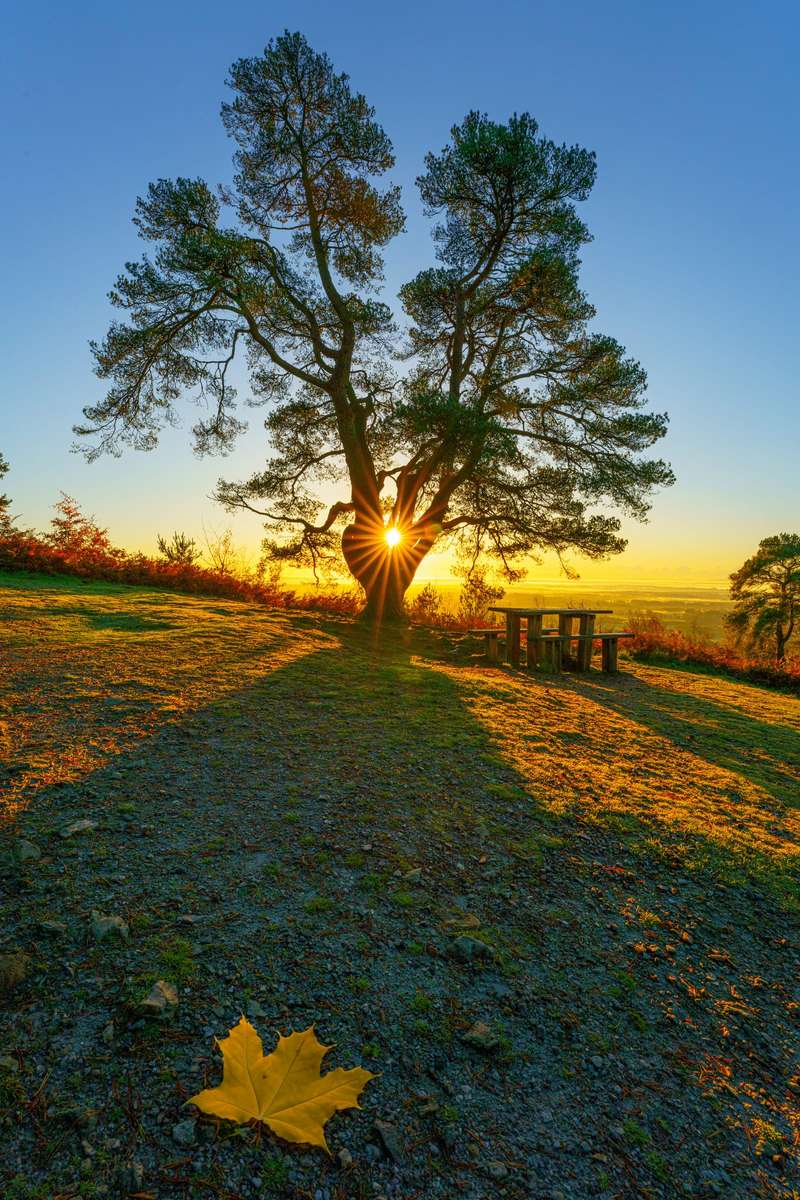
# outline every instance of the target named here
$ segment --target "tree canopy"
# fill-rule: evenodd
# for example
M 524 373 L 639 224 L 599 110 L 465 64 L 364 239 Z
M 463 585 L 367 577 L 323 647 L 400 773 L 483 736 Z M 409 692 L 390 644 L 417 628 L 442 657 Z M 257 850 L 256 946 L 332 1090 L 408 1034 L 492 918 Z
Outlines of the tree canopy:
M 643 455 L 666 431 L 666 416 L 646 410 L 646 374 L 617 341 L 588 328 L 595 312 L 578 285 L 579 251 L 591 238 L 576 209 L 595 183 L 595 154 L 545 139 L 527 113 L 499 123 L 476 111 L 468 114 L 439 153 L 429 153 L 417 183 L 432 226 L 435 261 L 401 288 L 402 324 L 381 297 L 383 247 L 404 228 L 399 189 L 380 180 L 394 166 L 393 148 L 363 96 L 296 32 L 268 44 L 262 55 L 234 63 L 228 81 L 234 97 L 221 108 L 224 125 L 236 144 L 234 182 L 213 192 L 201 179 L 158 180 L 137 203 L 135 222 L 156 253 L 126 267 L 110 298 L 127 315 L 94 347 L 98 375 L 111 383 L 104 400 L 86 409 L 77 433 L 96 438 L 90 456 L 125 444 L 150 449 L 181 395 L 191 392 L 208 407 L 193 429 L 197 451 L 225 450 L 243 429 L 228 371 L 237 354 L 247 357 L 252 404 L 265 406 L 271 457 L 249 480 L 220 482 L 217 494 L 222 503 L 264 515 L 268 555 L 316 566 L 340 554 L 367 593 L 367 612 L 396 617 L 418 565 L 436 542 L 455 540 L 471 560 L 492 555 L 508 579 L 519 578 L 529 558 L 546 549 L 598 557 L 624 549 L 617 510 L 643 520 L 653 488 L 673 481 L 667 464 Z M 340 487 L 333 504 L 321 499 Z
M 731 577 L 731 596 L 735 608 L 728 618 L 729 625 L 755 648 L 772 645 L 777 663 L 785 660 L 787 643 L 800 629 L 800 534 L 780 533 L 761 541 L 757 551 Z

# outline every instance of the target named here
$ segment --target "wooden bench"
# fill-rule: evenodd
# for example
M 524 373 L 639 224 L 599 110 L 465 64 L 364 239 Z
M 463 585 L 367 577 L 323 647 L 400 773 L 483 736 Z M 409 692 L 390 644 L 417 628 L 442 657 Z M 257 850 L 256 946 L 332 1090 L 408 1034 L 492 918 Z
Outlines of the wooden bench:
M 505 630 L 501 626 L 477 629 L 473 629 L 469 631 L 471 635 L 480 636 L 484 636 L 486 658 L 492 662 L 497 662 L 499 657 L 499 640 L 500 636 L 505 634 Z
M 578 643 L 579 656 L 582 669 L 588 669 L 594 642 L 601 641 L 601 667 L 605 673 L 615 673 L 618 668 L 618 640 L 631 638 L 635 636 L 632 632 L 594 633 L 590 635 L 575 635 L 561 634 L 557 631 L 542 630 L 536 643 L 529 642 L 529 649 L 538 648 L 537 661 L 528 663 L 529 668 L 541 665 L 545 670 L 560 672 L 564 664 L 564 649 L 572 642 Z

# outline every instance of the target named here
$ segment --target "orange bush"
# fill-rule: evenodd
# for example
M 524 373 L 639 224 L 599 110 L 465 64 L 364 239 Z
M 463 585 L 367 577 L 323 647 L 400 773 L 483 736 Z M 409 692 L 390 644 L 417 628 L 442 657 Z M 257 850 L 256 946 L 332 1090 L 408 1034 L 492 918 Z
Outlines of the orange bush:
M 300 594 L 259 578 L 257 574 L 238 576 L 192 564 L 171 563 L 139 553 L 130 554 L 112 545 L 105 530 L 100 529 L 92 518 L 84 516 L 72 498 L 64 496 L 57 506 L 57 514 L 50 532 L 43 534 L 17 529 L 12 526 L 0 527 L 0 569 L 53 575 L 66 574 L 85 579 L 104 580 L 259 603 L 273 607 L 315 609 L 346 615 L 358 613 L 362 602 L 354 590 L 332 590 Z
M 672 662 L 701 666 L 728 674 L 738 679 L 769 686 L 800 690 L 800 658 L 788 659 L 779 668 L 767 657 L 744 655 L 736 646 L 729 643 L 715 643 L 686 635 L 678 631 L 668 629 L 656 616 L 641 616 L 632 618 L 628 626 L 636 636 L 628 645 L 627 652 L 637 660 Z

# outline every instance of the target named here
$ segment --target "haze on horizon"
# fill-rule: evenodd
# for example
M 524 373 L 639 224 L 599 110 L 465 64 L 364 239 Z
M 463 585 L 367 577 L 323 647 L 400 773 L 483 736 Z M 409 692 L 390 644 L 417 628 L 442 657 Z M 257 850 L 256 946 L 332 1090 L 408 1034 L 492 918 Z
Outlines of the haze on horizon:
M 6 360 L 2 392 L 0 446 L 12 465 L 5 484 L 23 523 L 43 527 L 62 488 L 98 517 L 118 545 L 154 552 L 156 533 L 232 529 L 235 541 L 256 555 L 261 522 L 245 514 L 229 516 L 208 498 L 218 477 L 245 477 L 264 460 L 260 410 L 241 409 L 251 428 L 227 460 L 193 458 L 186 428 L 166 431 L 157 451 L 88 464 L 70 452 L 72 424 L 104 386 L 93 377 L 87 339 L 102 337 L 111 312 L 106 295 L 123 263 L 143 253 L 131 219 L 135 198 L 157 177 L 200 176 L 212 184 L 230 179 L 232 147 L 218 118 L 228 66 L 239 56 L 254 54 L 285 27 L 301 29 L 368 98 L 395 146 L 408 230 L 388 247 L 385 298 L 393 304 L 400 285 L 433 259 L 429 230 L 414 186 L 425 152 L 443 146 L 450 126 L 476 107 L 499 119 L 526 109 L 536 117 L 544 135 L 597 150 L 599 182 L 581 211 L 596 238 L 585 254 L 581 280 L 598 313 L 595 327 L 615 335 L 649 372 L 651 408 L 671 414 L 670 434 L 657 450 L 675 466 L 677 485 L 655 497 L 649 525 L 626 524 L 629 550 L 607 562 L 574 562 L 582 582 L 720 586 L 763 537 L 798 524 L 798 412 L 795 377 L 798 253 L 792 209 L 800 172 L 793 144 L 799 17 L 790 4 L 677 4 L 662 12 L 630 3 L 573 6 L 567 14 L 540 3 L 497 3 L 491 9 L 465 2 L 457 27 L 447 13 L 415 2 L 382 13 L 359 1 L 342 14 L 309 2 L 264 6 L 245 0 L 224 25 L 216 5 L 178 1 L 165 8 L 150 1 L 134 6 L 11 5 L 3 51 L 4 160 L 14 179 L 3 195 Z M 558 563 L 550 557 L 530 572 L 527 587 L 558 579 Z M 418 580 L 447 578 L 447 556 L 432 553 Z

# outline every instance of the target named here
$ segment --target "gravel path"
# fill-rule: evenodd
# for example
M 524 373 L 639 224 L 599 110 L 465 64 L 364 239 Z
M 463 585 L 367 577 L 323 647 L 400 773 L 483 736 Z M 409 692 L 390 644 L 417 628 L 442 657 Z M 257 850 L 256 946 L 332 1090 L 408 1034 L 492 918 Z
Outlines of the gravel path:
M 286 1197 L 292 1200 L 547 1200 L 800 1197 L 800 952 L 797 873 L 800 836 L 800 707 L 797 700 L 714 677 L 627 663 L 621 676 L 534 678 L 479 664 L 476 643 L 419 632 L 375 645 L 353 624 L 145 590 L 52 583 L 2 589 L 0 870 L 0 1182 L 4 1200 L 92 1197 Z M 215 1043 L 245 1012 L 271 1049 L 276 1032 L 315 1026 L 322 1042 L 337 1044 L 327 1063 L 380 1071 L 355 1111 L 334 1117 L 327 1130 L 333 1157 L 204 1120 L 184 1100 L 221 1077 Z

